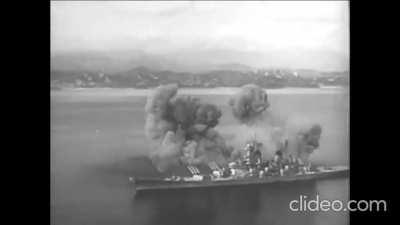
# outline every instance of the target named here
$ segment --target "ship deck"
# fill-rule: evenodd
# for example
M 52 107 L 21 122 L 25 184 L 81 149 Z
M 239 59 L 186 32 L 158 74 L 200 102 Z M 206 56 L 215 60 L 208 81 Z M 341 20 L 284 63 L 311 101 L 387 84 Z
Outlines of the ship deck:
M 282 183 L 289 182 L 308 181 L 331 178 L 340 177 L 345 177 L 349 175 L 349 171 L 348 167 L 338 166 L 339 167 L 334 167 L 330 170 L 322 171 L 311 173 L 299 175 L 271 176 L 262 178 L 254 177 L 235 179 L 208 180 L 200 181 L 170 181 L 158 178 L 149 178 L 131 177 L 130 180 L 134 183 L 134 187 L 137 192 L 152 190 L 184 189 L 193 188 L 215 187 L 228 186 L 252 185 L 257 184 L 263 184 Z

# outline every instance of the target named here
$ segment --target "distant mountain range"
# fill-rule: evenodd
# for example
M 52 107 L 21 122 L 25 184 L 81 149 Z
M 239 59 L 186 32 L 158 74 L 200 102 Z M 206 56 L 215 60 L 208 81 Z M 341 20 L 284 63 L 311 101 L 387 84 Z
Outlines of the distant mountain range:
M 265 53 L 227 49 L 211 48 L 205 48 L 200 50 L 184 49 L 174 50 L 173 52 L 153 54 L 142 50 L 89 51 L 73 52 L 60 52 L 52 53 L 51 60 L 51 66 L 52 70 L 67 71 L 73 70 L 86 71 L 101 71 L 107 73 L 116 73 L 126 71 L 141 66 L 161 71 L 166 70 L 180 72 L 201 73 L 219 70 L 248 71 L 253 71 L 257 68 L 285 68 L 289 69 L 298 68 L 311 68 L 314 70 L 324 71 L 347 70 L 348 57 L 332 51 L 314 51 L 302 49 L 289 51 L 279 50 L 271 50 Z
M 167 83 L 176 83 L 182 86 L 195 87 L 239 86 L 249 83 L 255 83 L 266 88 L 299 87 L 317 87 L 321 85 L 347 85 L 349 81 L 348 71 L 321 71 L 314 69 L 292 69 L 299 68 L 292 65 L 300 65 L 304 62 L 311 63 L 315 61 L 317 65 L 324 67 L 342 67 L 347 63 L 346 58 L 331 52 L 308 52 L 304 56 L 300 50 L 294 54 L 275 50 L 265 54 L 257 52 L 243 51 L 213 48 L 205 48 L 201 50 L 181 49 L 172 53 L 154 54 L 140 50 L 108 51 L 64 52 L 51 53 L 51 87 L 55 89 L 66 87 L 124 87 L 143 88 L 152 87 Z M 292 67 L 283 65 L 279 56 L 285 57 L 285 63 L 291 63 Z M 332 62 L 339 63 L 338 65 L 327 65 Z M 319 62 L 325 62 L 324 66 Z

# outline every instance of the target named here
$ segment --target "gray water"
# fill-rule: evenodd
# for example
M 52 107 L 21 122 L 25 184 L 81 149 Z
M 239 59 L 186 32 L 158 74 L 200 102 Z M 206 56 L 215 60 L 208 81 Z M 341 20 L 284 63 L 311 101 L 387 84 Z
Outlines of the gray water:
M 281 185 L 207 189 L 192 191 L 174 191 L 151 193 L 135 196 L 131 185 L 128 181 L 128 177 L 134 175 L 152 176 L 156 173 L 144 156 L 148 150 L 143 133 L 145 97 L 141 96 L 117 96 L 103 99 L 86 97 L 82 99 L 72 93 L 66 98 L 51 94 L 51 173 L 52 177 L 51 194 L 51 214 L 52 224 L 58 225 L 79 224 L 228 224 L 348 224 L 348 212 L 290 212 L 289 202 L 305 195 L 312 199 L 318 194 L 321 199 L 336 199 L 344 201 L 348 199 L 348 179 L 339 179 Z M 315 163 L 348 165 L 348 131 L 347 127 L 348 95 L 344 92 L 328 94 L 276 94 L 270 95 L 271 106 L 286 117 L 297 115 L 307 116 L 320 122 L 323 128 L 320 147 L 312 157 Z M 219 127 L 223 130 L 235 123 L 226 104 L 228 96 L 224 95 L 205 96 L 201 99 L 220 105 L 224 113 Z

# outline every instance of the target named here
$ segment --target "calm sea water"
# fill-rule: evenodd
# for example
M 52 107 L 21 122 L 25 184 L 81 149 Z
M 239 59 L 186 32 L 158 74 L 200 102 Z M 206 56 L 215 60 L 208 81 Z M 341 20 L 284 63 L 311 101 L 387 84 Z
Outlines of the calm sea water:
M 227 224 L 348 224 L 348 212 L 291 212 L 288 203 L 304 194 L 312 199 L 318 194 L 321 199 L 336 199 L 344 201 L 349 198 L 348 179 L 327 180 L 309 183 L 301 183 L 281 185 L 207 189 L 192 191 L 165 191 L 134 196 L 132 187 L 127 178 L 133 175 L 153 176 L 156 172 L 143 157 L 148 151 L 143 132 L 145 98 L 141 96 L 119 94 L 109 98 L 100 98 L 96 95 L 91 95 L 89 90 L 83 90 L 89 92 L 83 99 L 81 90 L 80 94 L 64 92 L 60 95 L 52 92 L 51 107 L 51 173 L 52 177 L 51 194 L 52 225 L 77 224 Z M 320 149 L 315 152 L 312 159 L 315 163 L 348 165 L 348 95 L 344 92 L 320 93 L 277 93 L 270 94 L 271 107 L 288 119 L 293 116 L 305 116 L 321 123 L 323 130 Z M 227 105 L 228 95 L 201 95 L 202 99 L 220 105 L 224 113 L 219 127 L 223 132 L 235 123 Z

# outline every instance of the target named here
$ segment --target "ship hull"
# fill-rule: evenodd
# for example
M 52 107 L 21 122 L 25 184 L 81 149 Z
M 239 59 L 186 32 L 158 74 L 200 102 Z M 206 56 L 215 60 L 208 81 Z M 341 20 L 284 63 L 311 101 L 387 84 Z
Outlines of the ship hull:
M 347 177 L 349 174 L 349 169 L 346 167 L 337 167 L 328 171 L 324 171 L 316 172 L 308 174 L 296 175 L 274 176 L 261 178 L 255 177 L 244 178 L 238 179 L 229 179 L 214 181 L 216 180 L 192 181 L 168 181 L 163 179 L 151 178 L 138 178 L 132 177 L 131 180 L 134 184 L 135 192 L 139 192 L 153 190 L 184 189 L 187 189 L 211 187 L 232 186 L 251 185 L 257 185 L 279 183 L 283 183 L 305 181 L 309 181 L 332 178 L 343 177 Z

